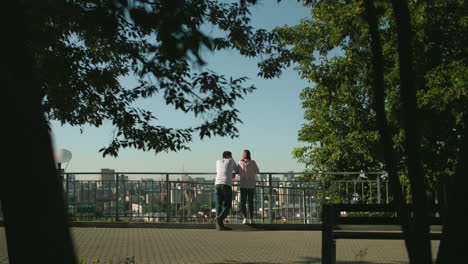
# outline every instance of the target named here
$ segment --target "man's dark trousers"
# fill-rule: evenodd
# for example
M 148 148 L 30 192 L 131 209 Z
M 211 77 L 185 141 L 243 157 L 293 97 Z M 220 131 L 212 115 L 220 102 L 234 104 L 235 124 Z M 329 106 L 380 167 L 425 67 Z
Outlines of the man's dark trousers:
M 228 215 L 232 206 L 232 187 L 228 185 L 221 184 L 217 184 L 216 186 L 215 184 L 215 200 L 216 212 L 216 216 L 223 221 Z

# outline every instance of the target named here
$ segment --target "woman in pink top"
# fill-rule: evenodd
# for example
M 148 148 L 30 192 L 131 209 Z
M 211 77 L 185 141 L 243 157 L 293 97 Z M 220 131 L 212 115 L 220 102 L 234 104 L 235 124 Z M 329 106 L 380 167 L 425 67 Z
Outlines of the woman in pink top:
M 256 175 L 260 173 L 257 165 L 255 161 L 251 160 L 251 155 L 249 150 L 244 150 L 242 154 L 242 159 L 238 163 L 238 172 L 240 179 L 240 186 L 241 196 L 240 203 L 243 216 L 244 217 L 243 224 L 252 224 L 254 216 L 254 200 L 256 185 Z M 249 219 L 247 216 L 247 212 L 246 203 L 248 203 L 249 211 Z

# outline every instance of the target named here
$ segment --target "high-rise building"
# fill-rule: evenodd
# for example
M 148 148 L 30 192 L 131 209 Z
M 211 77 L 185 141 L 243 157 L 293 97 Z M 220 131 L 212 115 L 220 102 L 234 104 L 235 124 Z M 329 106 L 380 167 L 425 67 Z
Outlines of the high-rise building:
M 298 185 L 290 182 L 286 182 L 281 184 L 283 186 L 280 186 L 278 194 L 278 200 L 280 205 L 286 205 L 290 206 L 295 204 L 299 204 L 304 196 L 303 191 Z
M 76 175 L 74 174 L 67 174 L 66 179 L 66 180 L 71 181 L 75 181 L 76 179 Z
M 128 181 L 129 180 L 129 176 L 128 176 L 121 174 L 122 175 L 118 175 L 118 179 L 120 183 L 121 182 Z
M 182 181 L 192 181 L 192 177 L 186 174 L 182 175 Z
M 73 174 L 67 174 L 66 178 L 66 182 L 64 188 L 67 200 L 68 201 L 74 201 L 74 197 L 77 197 L 76 192 L 79 191 L 79 182 L 76 181 L 76 176 Z
M 203 177 L 195 177 L 194 180 L 196 182 L 204 182 L 205 180 L 205 178 Z
M 287 174 L 283 174 L 283 177 L 285 181 L 293 181 L 295 178 L 294 172 L 293 171 L 289 171 Z
M 183 190 L 179 187 L 171 190 L 171 203 L 174 204 L 182 204 L 184 199 L 184 190 Z
M 115 186 L 115 170 L 111 169 L 106 169 L 102 168 L 104 169 L 100 169 L 101 175 L 100 173 L 100 178 L 101 186 L 106 187 Z

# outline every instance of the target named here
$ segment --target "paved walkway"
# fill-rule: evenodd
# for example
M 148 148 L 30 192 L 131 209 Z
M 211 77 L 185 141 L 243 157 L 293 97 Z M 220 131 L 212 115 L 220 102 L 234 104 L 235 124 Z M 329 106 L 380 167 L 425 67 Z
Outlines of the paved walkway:
M 100 264 L 107 263 L 125 263 L 125 257 L 135 257 L 135 264 L 164 263 L 304 263 L 320 263 L 321 247 L 321 231 L 234 231 L 218 232 L 214 230 L 138 228 L 72 228 L 75 245 L 80 260 L 85 259 L 89 264 L 93 260 L 100 259 Z M 349 264 L 354 263 L 406 263 L 406 252 L 402 241 L 385 240 L 337 240 L 337 262 Z M 0 227 L 0 264 L 8 264 L 4 229 Z M 433 242 L 433 248 L 435 253 L 439 242 Z

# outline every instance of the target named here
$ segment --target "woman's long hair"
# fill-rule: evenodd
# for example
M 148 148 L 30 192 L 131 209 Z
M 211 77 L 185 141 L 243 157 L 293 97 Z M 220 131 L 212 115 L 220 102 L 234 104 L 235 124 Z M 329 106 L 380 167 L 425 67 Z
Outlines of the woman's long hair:
M 244 150 L 242 154 L 242 160 L 251 160 L 251 154 L 249 150 Z

